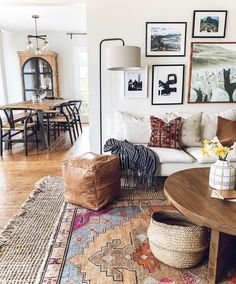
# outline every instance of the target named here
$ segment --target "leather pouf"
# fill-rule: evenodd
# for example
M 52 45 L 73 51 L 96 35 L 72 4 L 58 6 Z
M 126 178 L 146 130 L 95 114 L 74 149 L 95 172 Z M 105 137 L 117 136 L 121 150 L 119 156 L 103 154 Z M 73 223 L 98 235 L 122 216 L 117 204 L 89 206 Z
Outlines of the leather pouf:
M 62 165 L 62 169 L 65 186 L 64 196 L 66 202 L 93 210 L 99 210 L 107 204 L 112 201 L 120 195 L 121 186 L 120 185 L 120 166 L 119 159 L 114 155 L 102 155 L 91 153 L 85 153 L 85 154 L 71 160 L 64 161 Z

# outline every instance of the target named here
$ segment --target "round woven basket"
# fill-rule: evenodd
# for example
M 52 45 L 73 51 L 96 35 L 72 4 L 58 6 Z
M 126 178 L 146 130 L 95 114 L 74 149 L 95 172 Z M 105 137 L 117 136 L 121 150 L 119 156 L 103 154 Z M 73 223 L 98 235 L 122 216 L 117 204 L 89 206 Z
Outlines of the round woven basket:
M 195 266 L 203 259 L 206 250 L 209 245 L 207 230 L 205 227 L 192 224 L 187 218 L 180 213 L 175 211 L 161 211 L 153 213 L 147 233 L 150 245 L 150 248 L 155 257 L 167 265 L 178 268 L 187 268 Z

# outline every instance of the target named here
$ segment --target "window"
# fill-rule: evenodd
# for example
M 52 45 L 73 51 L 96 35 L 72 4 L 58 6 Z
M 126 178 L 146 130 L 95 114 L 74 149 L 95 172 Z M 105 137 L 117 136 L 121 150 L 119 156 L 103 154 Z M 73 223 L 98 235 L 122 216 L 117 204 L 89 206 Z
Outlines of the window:
M 89 112 L 89 108 L 88 104 L 89 104 L 88 83 L 88 69 L 87 52 L 87 48 L 85 47 L 78 47 L 76 48 L 75 49 L 75 74 L 76 78 L 75 79 L 75 84 L 78 86 L 75 86 L 76 90 L 77 90 L 76 95 L 77 98 L 82 100 L 83 102 L 81 108 L 81 115 L 84 116 L 88 116 Z

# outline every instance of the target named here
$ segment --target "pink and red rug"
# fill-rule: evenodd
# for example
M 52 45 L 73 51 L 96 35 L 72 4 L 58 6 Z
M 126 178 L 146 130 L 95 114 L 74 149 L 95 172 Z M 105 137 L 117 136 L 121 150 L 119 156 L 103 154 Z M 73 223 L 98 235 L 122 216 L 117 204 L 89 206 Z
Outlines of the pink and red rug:
M 100 211 L 96 212 L 63 203 L 63 181 L 61 177 L 48 177 L 41 180 L 32 194 L 23 206 L 21 211 L 9 224 L 0 237 L 0 284 L 36 284 L 40 283 L 49 284 L 115 284 L 119 283 L 132 284 L 154 284 L 167 283 L 198 284 L 207 283 L 207 258 L 198 266 L 191 269 L 178 269 L 172 268 L 158 261 L 151 253 L 146 233 L 150 220 L 150 212 L 147 206 L 144 212 L 140 209 L 140 204 L 151 204 L 155 210 L 166 210 L 172 208 L 163 197 L 163 182 L 156 189 L 143 188 L 124 190 L 121 199 Z M 236 284 L 236 262 L 229 267 L 221 283 Z
M 119 203 L 98 212 L 93 212 L 88 210 L 67 205 L 65 211 L 58 234 L 48 260 L 45 272 L 42 279 L 44 284 L 60 283 L 67 284 L 91 283 L 98 284 L 118 283 L 143 284 L 177 283 L 190 284 L 207 283 L 207 258 L 197 267 L 190 269 L 178 269 L 172 268 L 158 261 L 153 255 L 150 250 L 146 233 L 150 219 L 150 215 L 148 209 L 143 213 L 140 209 L 139 205 L 133 201 L 125 205 Z M 220 283 L 236 283 L 236 271 L 232 268 L 227 273 Z M 155 204 L 155 210 L 163 210 L 173 208 L 164 201 L 152 201 L 153 205 Z

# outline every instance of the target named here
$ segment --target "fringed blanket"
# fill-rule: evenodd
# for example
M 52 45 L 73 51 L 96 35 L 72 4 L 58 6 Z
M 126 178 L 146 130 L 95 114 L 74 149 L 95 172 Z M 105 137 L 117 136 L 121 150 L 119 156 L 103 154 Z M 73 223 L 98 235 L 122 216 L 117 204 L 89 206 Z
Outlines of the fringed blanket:
M 134 171 L 137 175 L 139 183 L 144 183 L 153 184 L 157 171 L 159 164 L 159 159 L 158 155 L 149 148 L 142 145 L 134 145 L 127 141 L 128 140 L 120 141 L 112 138 L 107 140 L 104 146 L 104 152 L 112 151 L 111 152 L 119 157 L 121 170 L 123 174 L 129 170 Z

